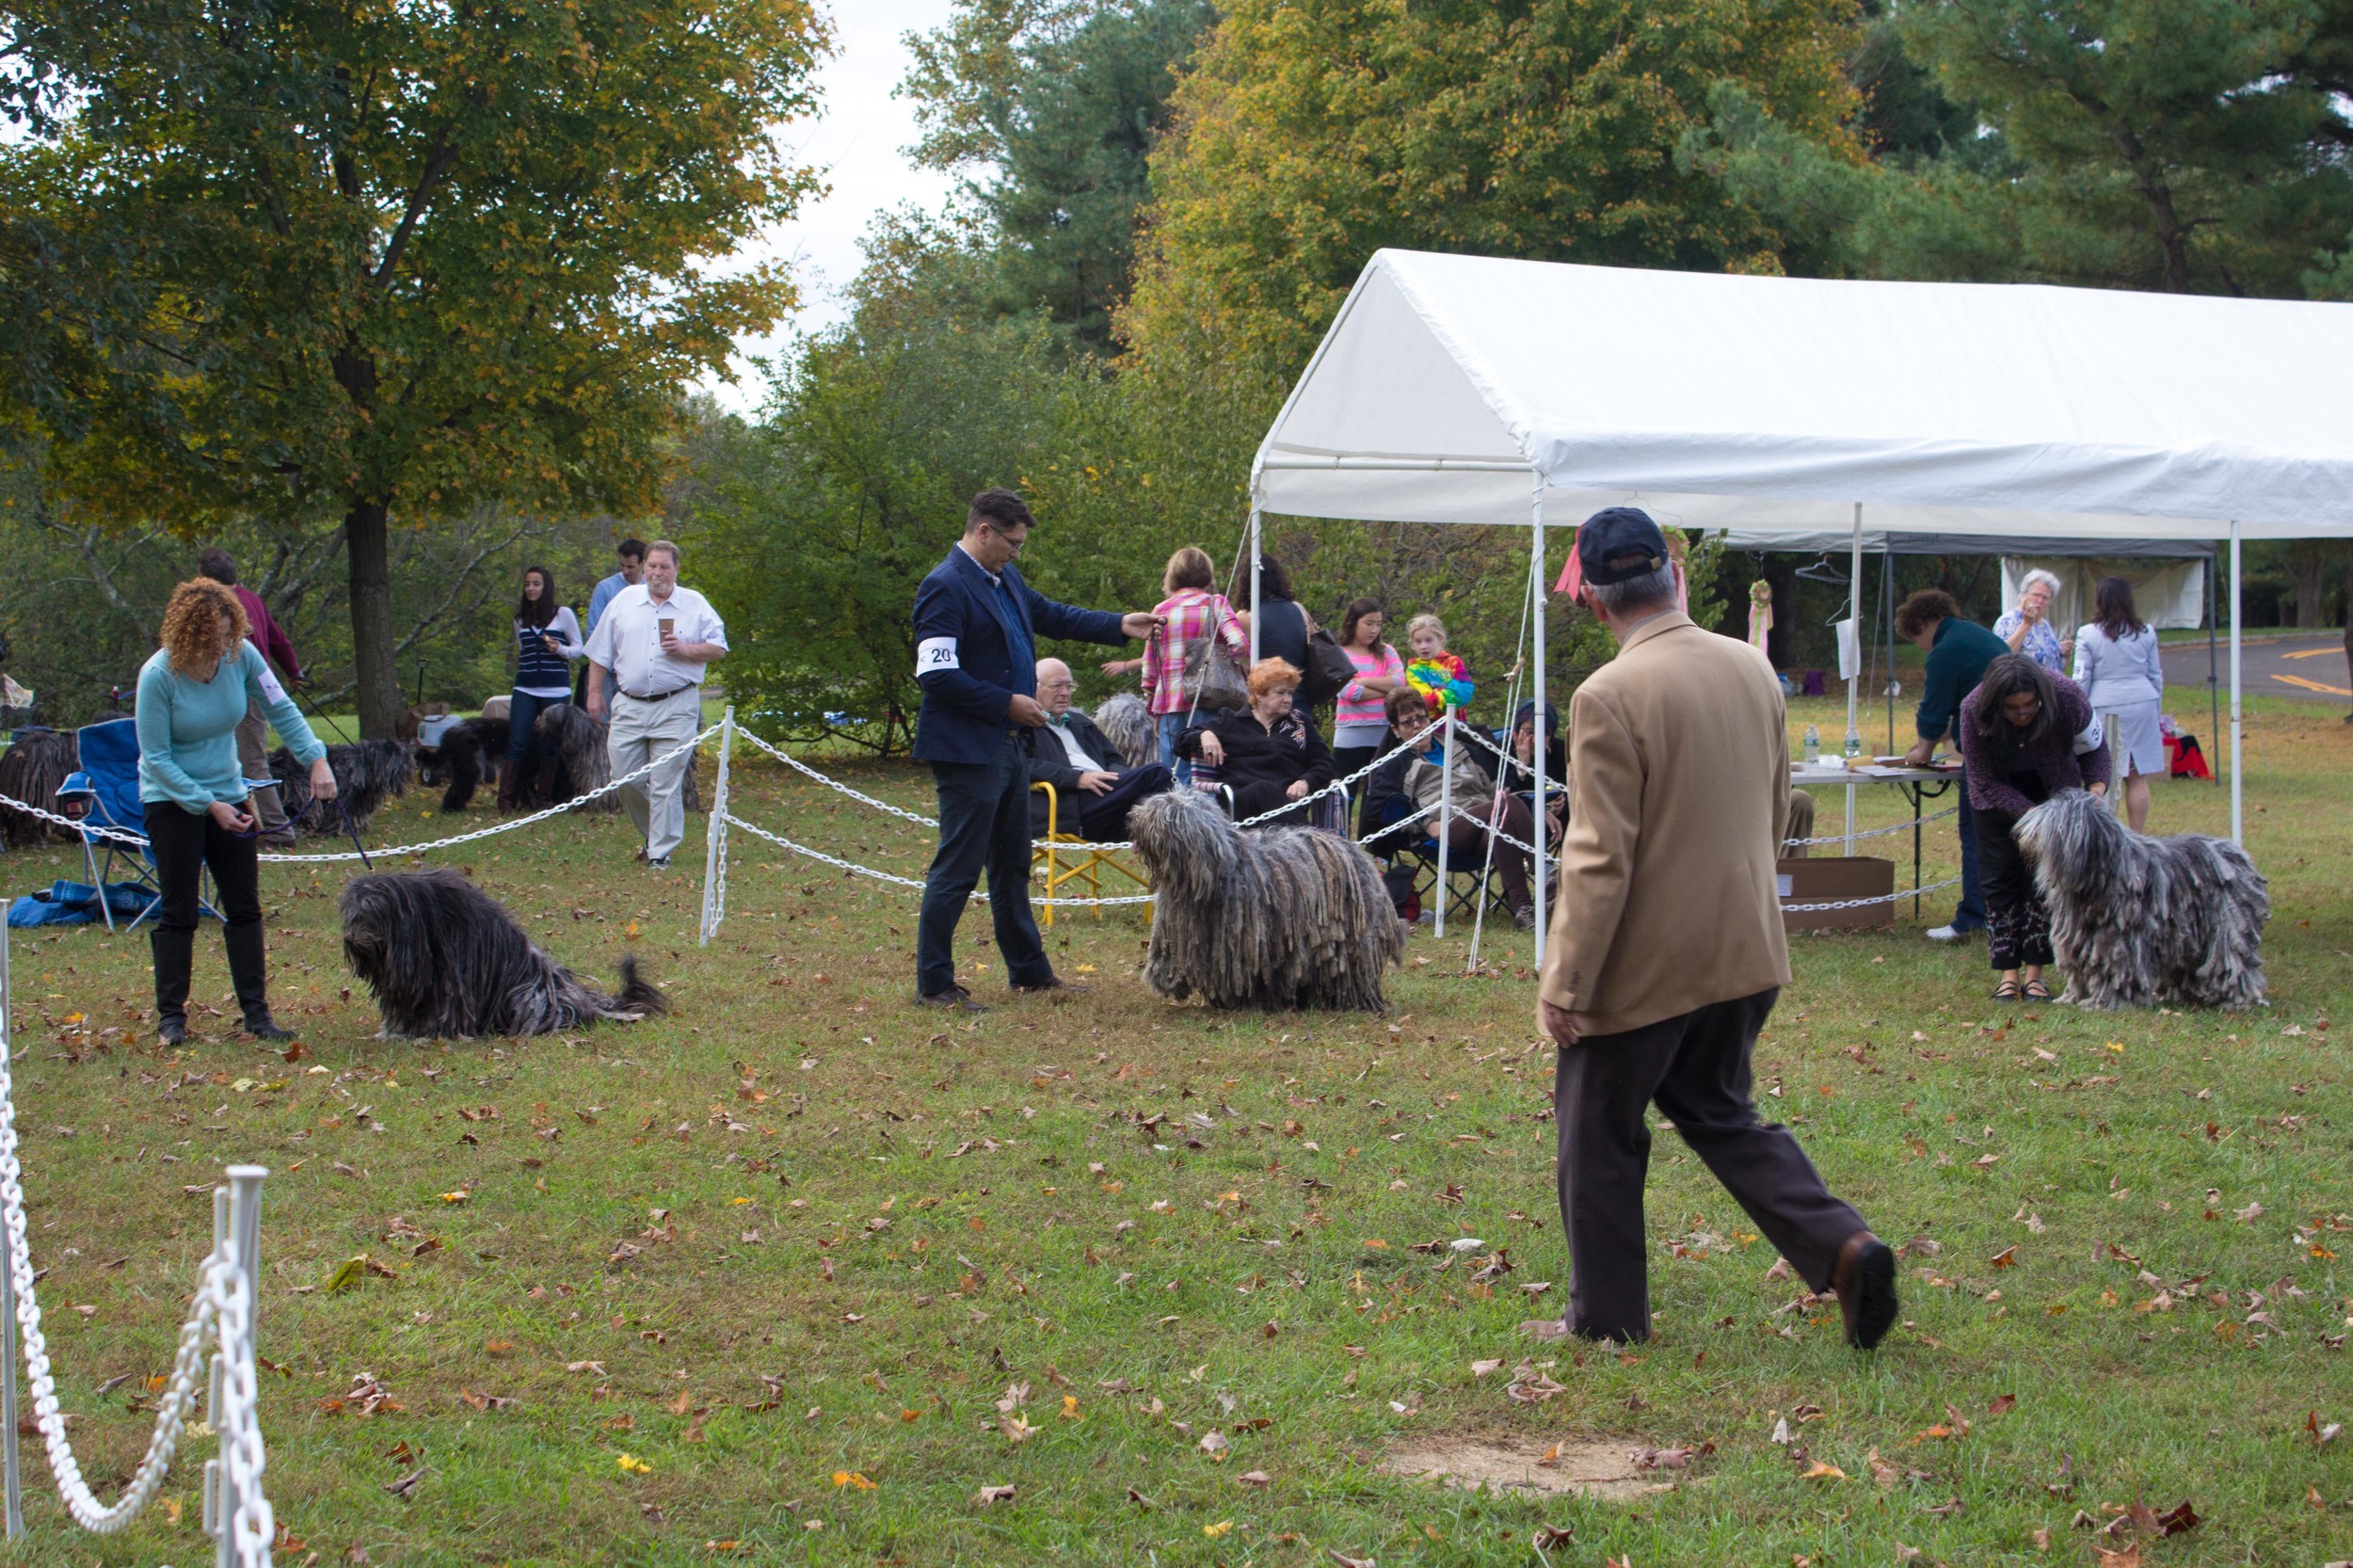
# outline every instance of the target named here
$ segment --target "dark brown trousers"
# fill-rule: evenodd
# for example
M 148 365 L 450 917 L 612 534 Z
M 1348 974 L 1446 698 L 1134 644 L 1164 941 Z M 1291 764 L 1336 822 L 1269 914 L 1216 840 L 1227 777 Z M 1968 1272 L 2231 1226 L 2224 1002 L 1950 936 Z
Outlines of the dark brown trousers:
M 1867 1227 L 1855 1208 L 1833 1196 L 1789 1130 L 1761 1122 L 1752 1096 L 1752 1050 L 1777 997 L 1777 988 L 1707 1006 L 1634 1030 L 1586 1038 L 1559 1051 L 1555 1094 L 1559 1197 L 1574 1269 L 1566 1326 L 1581 1336 L 1624 1341 L 1646 1340 L 1650 1335 L 1643 1195 L 1651 1140 L 1644 1111 L 1653 1102 L 1812 1289 L 1827 1292 L 1836 1252 L 1849 1236 Z

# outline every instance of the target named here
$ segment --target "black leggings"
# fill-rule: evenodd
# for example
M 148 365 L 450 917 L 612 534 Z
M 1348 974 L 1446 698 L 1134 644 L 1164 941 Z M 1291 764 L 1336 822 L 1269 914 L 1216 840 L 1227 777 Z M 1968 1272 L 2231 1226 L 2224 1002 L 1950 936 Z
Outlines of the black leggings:
M 225 946 L 236 997 L 248 1024 L 267 1019 L 264 932 L 258 888 L 258 841 L 227 831 L 210 817 L 168 802 L 146 804 L 145 821 L 161 895 L 151 944 L 154 962 L 157 1014 L 159 1018 L 184 1018 L 190 986 L 195 934 L 201 907 L 201 870 L 211 868 L 225 925 Z
M 1980 883 L 1987 912 L 1990 967 L 2000 972 L 2026 966 L 2047 966 L 2056 961 L 2051 941 L 2049 914 L 2012 835 L 2018 818 L 2010 813 L 1978 808 L 1975 812 Z

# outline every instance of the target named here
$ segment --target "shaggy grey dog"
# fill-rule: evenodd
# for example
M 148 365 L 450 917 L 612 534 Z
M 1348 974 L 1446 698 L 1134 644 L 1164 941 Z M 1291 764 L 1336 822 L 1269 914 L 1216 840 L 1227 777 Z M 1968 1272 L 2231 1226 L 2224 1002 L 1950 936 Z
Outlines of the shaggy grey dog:
M 540 804 L 552 804 L 590 793 L 610 782 L 608 726 L 589 717 L 584 709 L 568 701 L 542 710 L 535 721 L 535 732 L 542 757 L 552 757 L 558 761 L 550 799 Z M 581 809 L 590 811 L 618 812 L 621 808 L 617 792 L 603 796 Z
M 346 960 L 376 998 L 382 1020 L 381 1037 L 455 1038 L 536 1034 L 585 1026 L 600 1018 L 631 1022 L 669 1010 L 666 997 L 640 976 L 633 959 L 622 958 L 619 994 L 611 996 L 574 975 L 536 946 L 504 906 L 455 871 L 440 869 L 411 873 L 362 875 L 346 886 L 340 904 Z
M 2261 938 L 2270 911 L 2265 881 L 2242 848 L 2224 840 L 2194 833 L 2154 840 L 2131 832 L 2096 796 L 2069 789 L 2019 818 L 2014 836 L 2051 914 L 2053 951 L 2068 980 L 2060 1001 L 2099 1009 L 2171 1002 L 2235 1009 L 2262 1003 L 2265 992 Z
M 341 812 L 330 803 L 303 815 L 311 801 L 308 767 L 297 762 L 289 748 L 280 746 L 269 756 L 269 768 L 278 781 L 280 804 L 290 819 L 300 818 L 299 832 L 329 838 L 343 833 L 343 818 L 347 815 L 354 830 L 364 831 L 370 820 L 387 799 L 403 796 L 415 777 L 415 762 L 408 747 L 401 742 L 378 740 L 328 744 L 327 759 L 337 782 Z
M 1091 717 L 1109 742 L 1120 751 L 1125 761 L 1132 767 L 1160 760 L 1158 728 L 1144 702 L 1132 692 L 1124 692 L 1108 698 L 1094 711 Z
M 1385 1010 L 1385 969 L 1403 957 L 1404 935 L 1375 861 L 1353 841 L 1318 830 L 1288 827 L 1240 832 L 1207 793 L 1181 788 L 1138 805 L 1130 818 L 1130 834 L 1154 888 L 1154 911 L 1144 977 L 1152 990 L 1180 1000 L 1197 992 L 1218 1008 Z

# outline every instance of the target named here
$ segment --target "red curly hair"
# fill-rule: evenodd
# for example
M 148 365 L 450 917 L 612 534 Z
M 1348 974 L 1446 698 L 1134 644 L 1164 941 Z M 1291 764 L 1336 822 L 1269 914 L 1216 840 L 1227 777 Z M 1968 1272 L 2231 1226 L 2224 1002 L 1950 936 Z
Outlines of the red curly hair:
M 243 605 L 228 585 L 200 577 L 178 584 L 166 605 L 159 639 L 173 671 L 190 679 L 209 679 L 219 664 L 251 631 Z

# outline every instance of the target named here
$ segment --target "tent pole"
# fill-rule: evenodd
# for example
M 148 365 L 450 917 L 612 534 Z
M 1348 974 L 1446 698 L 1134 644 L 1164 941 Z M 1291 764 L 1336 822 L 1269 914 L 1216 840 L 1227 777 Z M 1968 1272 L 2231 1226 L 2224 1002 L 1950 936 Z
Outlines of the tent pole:
M 2218 554 L 2210 545 L 2207 560 L 2206 600 L 2209 637 L 2209 668 L 2210 725 L 2207 737 L 2218 747 L 2220 739 L 2218 666 L 2217 645 L 2218 619 Z M 2219 786 L 2222 782 L 2220 773 L 2213 773 L 2214 781 Z
M 1249 657 L 1254 666 L 1259 659 L 1260 638 L 1259 597 L 1260 593 L 1261 512 L 1254 505 L 1249 516 L 1250 595 Z
M 2233 842 L 2243 844 L 2243 733 L 2242 712 L 2242 530 L 2238 519 L 2231 520 L 2231 604 L 2232 623 L 2230 644 L 2231 837 Z
M 1547 696 L 1545 682 L 1545 615 L 1548 600 L 1545 568 L 1544 475 L 1538 471 L 1533 479 L 1531 559 L 1534 634 L 1532 689 L 1534 726 L 1532 757 L 1535 795 L 1531 816 L 1535 850 L 1533 861 L 1534 965 L 1541 975 L 1547 933 L 1547 854 L 1545 827 L 1547 798 L 1546 758 L 1550 734 L 1545 720 Z
M 1862 531 L 1863 504 L 1857 502 L 1853 508 L 1849 609 L 1858 655 L 1854 670 L 1847 680 L 1846 755 L 1850 759 L 1859 751 L 1858 705 L 1860 676 L 1860 595 L 1863 563 Z M 1857 809 L 1857 788 L 1850 776 L 1846 789 L 1845 850 L 1847 857 L 1853 857 Z
M 1882 618 L 1889 662 L 1885 681 L 1888 730 L 1888 753 L 1896 754 L 1895 709 L 1896 684 L 1894 677 L 1896 659 L 1896 642 L 1893 622 L 1893 550 L 1891 534 L 1885 537 L 1882 557 Z

